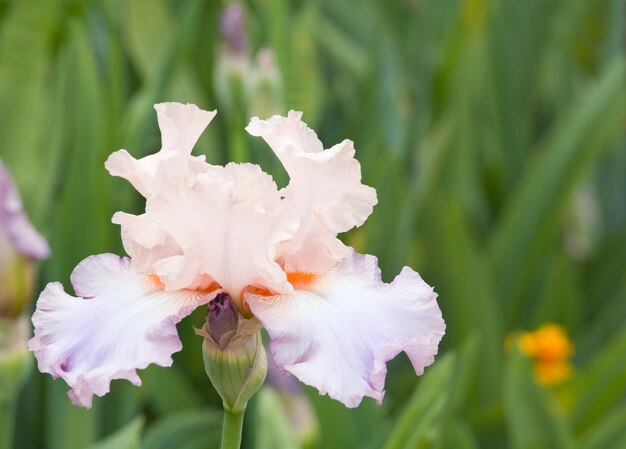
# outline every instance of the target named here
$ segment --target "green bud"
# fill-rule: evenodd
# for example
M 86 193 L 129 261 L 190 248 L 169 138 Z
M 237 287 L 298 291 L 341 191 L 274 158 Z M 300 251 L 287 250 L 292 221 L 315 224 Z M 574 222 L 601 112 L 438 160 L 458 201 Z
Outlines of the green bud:
M 204 337 L 203 348 L 203 356 L 206 373 L 222 399 L 224 407 L 228 411 L 241 414 L 245 409 L 249 400 L 259 389 L 263 385 L 267 372 L 267 358 L 260 334 L 261 324 L 255 319 L 246 319 L 240 315 L 234 307 L 228 294 L 219 294 L 209 306 L 209 315 L 206 325 L 197 333 Z

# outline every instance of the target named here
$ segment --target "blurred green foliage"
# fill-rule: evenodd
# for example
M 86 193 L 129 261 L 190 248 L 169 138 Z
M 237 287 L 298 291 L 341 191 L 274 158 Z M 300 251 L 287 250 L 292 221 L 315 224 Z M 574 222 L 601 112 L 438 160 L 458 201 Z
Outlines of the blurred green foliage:
M 277 73 L 250 88 L 251 67 L 229 69 L 220 50 L 219 12 L 226 5 L 208 0 L 3 0 L 0 4 L 0 154 L 12 171 L 31 216 L 51 242 L 53 257 L 40 267 L 40 286 L 55 279 L 67 283 L 72 268 L 87 255 L 122 251 L 118 228 L 109 222 L 114 210 L 140 211 L 143 202 L 129 185 L 106 174 L 102 163 L 113 150 L 126 147 L 136 158 L 158 150 L 159 137 L 152 103 L 163 101 L 191 102 L 220 112 L 194 150 L 216 163 L 245 159 L 258 163 L 284 183 L 285 176 L 268 148 L 242 131 L 250 116 L 299 109 L 327 146 L 346 138 L 354 139 L 365 182 L 378 190 L 379 203 L 366 225 L 345 236 L 360 252 L 376 254 L 388 281 L 406 264 L 416 269 L 436 288 L 448 327 L 437 362 L 419 380 L 402 357 L 390 363 L 386 400 L 380 408 L 368 400 L 354 411 L 308 390 L 319 424 L 318 448 L 626 448 L 626 270 L 625 3 L 621 0 L 342 0 L 250 0 L 246 2 L 250 59 L 266 45 L 276 53 Z M 200 310 L 178 326 L 185 345 L 171 369 L 151 367 L 142 373 L 143 388 L 116 381 L 112 392 L 87 411 L 70 405 L 64 384 L 35 372 L 21 394 L 16 425 L 16 449 L 138 448 L 204 448 L 218 445 L 220 423 L 219 402 L 203 372 L 199 340 L 191 329 L 203 320 Z M 557 388 L 548 390 L 533 383 L 529 361 L 515 350 L 504 351 L 506 335 L 515 330 L 532 329 L 549 320 L 567 327 L 576 347 L 574 378 Z M 282 403 L 264 394 L 250 411 L 244 432 L 244 447 L 296 447 L 283 411 L 271 412 Z M 217 75 L 226 66 L 226 82 Z

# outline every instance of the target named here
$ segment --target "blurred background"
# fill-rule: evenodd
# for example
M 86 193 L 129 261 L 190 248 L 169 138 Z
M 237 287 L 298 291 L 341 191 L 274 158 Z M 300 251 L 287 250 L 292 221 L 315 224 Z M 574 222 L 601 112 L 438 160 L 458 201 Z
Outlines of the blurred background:
M 68 288 L 70 271 L 86 256 L 109 251 L 124 255 L 118 228 L 109 221 L 115 210 L 139 213 L 144 202 L 129 184 L 106 173 L 103 163 L 110 153 L 124 147 L 136 158 L 156 151 L 161 144 L 153 104 L 162 101 L 192 102 L 219 113 L 194 150 L 213 163 L 251 161 L 259 164 L 284 186 L 288 178 L 267 146 L 242 130 L 252 115 L 265 117 L 297 108 L 327 147 L 347 138 L 354 140 L 366 184 L 376 187 L 380 201 L 366 225 L 343 236 L 357 251 L 378 255 L 385 280 L 390 281 L 405 264 L 414 267 L 437 292 L 448 328 L 435 364 L 417 379 L 404 355 L 390 363 L 383 406 L 368 400 L 352 411 L 310 389 L 267 385 L 249 404 L 244 431 L 244 448 L 560 448 L 601 449 L 626 447 L 626 185 L 625 2 L 621 0 L 318 0 L 252 0 L 238 4 L 201 0 L 25 0 L 0 3 L 0 156 L 11 172 L 33 223 L 50 242 L 51 258 L 38 264 L 34 297 L 47 282 L 60 279 Z M 15 433 L 14 449 L 150 449 L 218 447 L 222 407 L 203 370 L 200 338 L 193 333 L 207 314 L 201 309 L 178 326 L 184 345 L 172 368 L 149 367 L 140 374 L 144 384 L 140 389 L 120 381 L 88 411 L 70 405 L 66 385 L 25 366 L 22 381 L 3 394 L 1 421 Z M 14 416 L 9 406 L 11 393 L 17 400 Z

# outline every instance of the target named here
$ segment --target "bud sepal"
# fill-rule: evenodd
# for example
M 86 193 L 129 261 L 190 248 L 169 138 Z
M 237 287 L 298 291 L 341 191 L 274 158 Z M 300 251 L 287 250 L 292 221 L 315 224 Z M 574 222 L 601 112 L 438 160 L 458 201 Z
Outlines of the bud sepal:
M 203 358 L 206 372 L 213 385 L 221 397 L 226 410 L 236 413 L 243 413 L 249 400 L 260 388 L 264 383 L 267 372 L 267 359 L 260 332 L 261 325 L 256 318 L 246 319 L 227 303 L 231 302 L 228 295 L 222 296 L 218 295 L 215 300 L 215 304 L 209 304 L 210 315 L 204 327 L 196 333 L 204 337 L 203 348 Z M 233 320 L 233 311 L 237 318 Z

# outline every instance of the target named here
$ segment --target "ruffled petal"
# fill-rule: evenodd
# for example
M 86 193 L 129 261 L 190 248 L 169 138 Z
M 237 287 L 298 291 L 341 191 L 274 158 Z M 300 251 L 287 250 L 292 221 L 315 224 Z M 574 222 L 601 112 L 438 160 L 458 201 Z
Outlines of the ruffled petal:
M 132 269 L 129 260 L 109 253 L 86 258 L 74 270 L 71 279 L 78 298 L 66 294 L 61 283 L 50 283 L 40 295 L 32 320 L 36 331 L 28 346 L 38 360 L 39 370 L 64 379 L 72 389 L 68 394 L 75 404 L 90 408 L 93 395 L 102 396 L 109 391 L 113 379 L 126 379 L 136 385 L 142 384 L 136 371 L 152 363 L 162 366 L 171 366 L 171 355 L 182 348 L 176 329 L 176 324 L 200 305 L 208 303 L 218 291 L 210 293 L 186 290 L 173 292 L 164 291 L 157 277 L 139 273 Z
M 205 129 L 216 114 L 216 111 L 206 111 L 202 110 L 193 104 L 185 104 L 170 102 L 157 104 L 154 107 L 157 112 L 157 117 L 162 137 L 162 150 L 168 150 L 177 151 L 189 155 L 200 136 Z
M 292 238 L 300 225 L 301 218 L 285 212 L 285 205 L 273 180 L 257 166 L 250 164 L 229 164 L 225 167 L 213 166 L 189 154 L 202 131 L 215 114 L 199 110 L 196 106 L 168 103 L 155 106 L 163 138 L 163 150 L 137 161 L 123 150 L 111 155 L 106 165 L 112 174 L 126 177 L 146 198 L 146 213 L 138 216 L 120 212 L 114 215 L 113 222 L 122 225 L 122 240 L 136 270 L 157 274 L 167 290 L 189 289 L 217 283 L 229 293 L 241 309 L 240 293 L 247 287 L 257 287 L 274 292 L 287 293 L 293 290 L 276 258 L 279 245 Z
M 217 111 L 205 111 L 192 104 L 164 103 L 155 105 L 162 137 L 162 149 L 158 153 L 152 154 L 138 160 L 134 158 L 124 149 L 111 154 L 104 165 L 112 175 L 125 178 L 146 198 L 152 195 L 170 179 L 176 176 L 184 176 L 198 167 L 200 162 L 204 161 L 204 157 L 194 157 L 190 156 L 191 151 L 201 134 L 215 116 Z
M 246 129 L 252 135 L 262 137 L 277 155 L 290 177 L 290 183 L 283 191 L 285 198 L 291 201 L 294 212 L 304 218 L 301 229 L 289 246 L 284 248 L 282 259 L 287 270 L 323 272 L 329 269 L 339 260 L 347 255 L 347 251 L 338 251 L 336 234 L 361 225 L 371 213 L 377 201 L 375 189 L 362 184 L 360 165 L 354 157 L 355 153 L 353 142 L 346 140 L 325 151 L 315 133 L 301 120 L 302 112 L 290 111 L 288 117 L 275 116 L 266 121 L 254 117 Z M 311 235 L 315 236 L 316 244 L 308 244 Z
M 445 329 L 445 325 L 433 291 L 416 272 L 406 266 L 391 284 L 382 283 L 376 258 L 368 255 L 364 256 L 353 252 L 350 256 L 325 276 L 293 275 L 296 294 L 269 296 L 249 294 L 245 298 L 255 316 L 264 324 L 271 338 L 270 348 L 277 364 L 303 381 L 349 407 L 356 407 L 365 395 L 371 397 L 380 403 L 383 397 L 387 362 L 403 351 L 407 354 L 417 374 L 422 374 L 425 367 L 432 363 Z
M 113 223 L 121 225 L 121 230 L 122 242 L 127 254 L 131 257 L 133 267 L 139 271 L 146 272 L 154 271 L 154 264 L 166 258 L 182 254 L 180 247 L 173 239 L 159 224 L 154 222 L 150 217 L 145 214 L 139 215 L 134 215 L 121 212 L 116 212 L 112 219 Z
M 37 231 L 30 222 L 25 212 L 18 192 L 9 173 L 4 164 L 0 160 L 0 245 L 4 240 L 18 252 L 24 256 L 31 259 L 43 259 L 49 256 L 50 250 L 47 242 Z
M 278 244 L 292 238 L 300 222 L 287 216 L 274 181 L 255 164 L 229 164 L 225 167 L 209 167 L 206 172 L 172 180 L 158 193 L 146 200 L 146 213 L 142 216 L 117 215 L 116 220 L 122 224 L 125 247 L 133 259 L 133 263 L 143 270 L 157 274 L 169 290 L 186 288 L 198 281 L 198 276 L 209 277 L 228 291 L 238 305 L 242 290 L 250 285 L 283 293 L 293 291 L 282 268 L 275 260 Z

